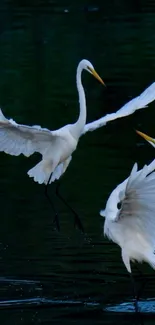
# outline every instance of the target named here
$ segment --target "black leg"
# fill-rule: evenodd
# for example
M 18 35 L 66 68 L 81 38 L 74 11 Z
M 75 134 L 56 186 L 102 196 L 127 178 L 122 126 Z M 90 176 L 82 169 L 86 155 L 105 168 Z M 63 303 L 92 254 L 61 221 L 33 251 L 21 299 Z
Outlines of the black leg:
M 141 314 L 139 309 L 138 307 L 138 303 L 139 295 L 138 297 L 137 292 L 134 279 L 132 274 L 131 272 L 130 276 L 133 290 L 134 302 L 135 311 L 137 320 L 140 325 L 144 325 L 143 319 L 142 318 L 142 314 Z
M 52 174 L 52 172 L 47 183 L 45 186 L 45 195 L 47 198 L 51 206 L 54 213 L 54 217 L 53 222 L 56 226 L 57 230 L 60 231 L 59 217 L 54 205 L 54 204 L 48 193 L 48 189 Z
M 140 296 L 141 296 L 145 286 L 148 280 L 145 276 L 144 278 L 144 275 L 137 265 L 135 264 L 134 266 L 137 270 L 141 279 L 141 285 L 137 293 L 137 300 L 139 300 Z
M 84 229 L 82 224 L 80 218 L 76 212 L 68 203 L 62 196 L 59 192 L 60 183 L 58 181 L 56 189 L 56 194 L 59 198 L 70 210 L 74 215 L 75 219 L 75 226 L 76 224 L 78 228 L 84 233 Z
M 135 312 L 138 313 L 139 312 L 138 307 L 138 301 L 137 292 L 134 279 L 132 273 L 130 275 L 132 286 L 133 291 L 134 301 Z

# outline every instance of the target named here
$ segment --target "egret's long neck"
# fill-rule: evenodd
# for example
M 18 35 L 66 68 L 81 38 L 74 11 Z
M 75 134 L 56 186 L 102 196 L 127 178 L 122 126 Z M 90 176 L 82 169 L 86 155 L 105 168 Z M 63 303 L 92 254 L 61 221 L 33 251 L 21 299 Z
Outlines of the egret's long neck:
M 79 100 L 80 110 L 79 117 L 77 121 L 73 126 L 72 132 L 74 137 L 78 139 L 80 136 L 82 132 L 86 122 L 86 102 L 84 89 L 81 80 L 81 76 L 82 70 L 80 64 L 77 69 L 76 80 L 77 88 L 79 96 Z

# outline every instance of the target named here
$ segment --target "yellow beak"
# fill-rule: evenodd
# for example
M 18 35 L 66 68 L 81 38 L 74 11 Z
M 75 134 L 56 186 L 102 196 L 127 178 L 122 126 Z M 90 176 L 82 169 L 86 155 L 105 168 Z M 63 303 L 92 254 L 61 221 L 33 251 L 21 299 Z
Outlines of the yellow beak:
M 155 143 L 155 139 L 149 136 L 144 133 L 140 132 L 141 131 L 136 130 L 137 135 L 138 134 L 146 140 L 151 142 L 154 143 Z
M 91 69 L 89 66 L 89 69 L 95 78 L 101 83 L 105 86 L 106 86 L 104 82 L 94 69 Z

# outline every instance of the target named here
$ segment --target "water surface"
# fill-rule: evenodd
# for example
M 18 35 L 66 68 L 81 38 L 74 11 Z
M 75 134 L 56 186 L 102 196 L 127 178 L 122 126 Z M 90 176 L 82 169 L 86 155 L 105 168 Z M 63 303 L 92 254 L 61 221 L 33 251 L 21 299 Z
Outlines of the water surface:
M 155 118 L 155 102 L 147 108 L 137 112 L 132 116 L 112 122 L 105 127 L 82 137 L 68 170 L 62 178 L 61 191 L 79 213 L 86 232 L 84 236 L 74 228 L 74 218 L 55 197 L 55 203 L 61 214 L 60 222 L 61 232 L 53 230 L 51 209 L 44 195 L 44 187 L 34 183 L 26 174 L 29 169 L 41 159 L 37 154 L 28 159 L 24 157 L 12 157 L 1 153 L 0 166 L 1 194 L 0 261 L 0 319 L 3 324 L 82 324 L 137 324 L 138 322 L 133 312 L 130 280 L 121 260 L 119 248 L 103 237 L 103 221 L 99 214 L 99 210 L 104 207 L 109 194 L 116 185 L 128 176 L 134 162 L 137 161 L 140 167 L 154 158 L 154 150 L 137 136 L 134 130 L 137 128 L 154 136 Z M 76 3 L 60 1 L 58 6 L 54 1 L 37 1 L 33 4 L 29 1 L 2 1 L 0 7 L 0 104 L 6 116 L 11 117 L 19 123 L 28 124 L 37 124 L 53 129 L 76 120 L 78 115 L 78 100 L 75 82 L 75 75 L 78 62 L 83 58 L 90 59 L 107 85 L 106 90 L 86 72 L 83 77 L 83 83 L 86 91 L 88 114 L 87 120 L 91 121 L 110 112 L 114 112 L 129 100 L 140 93 L 155 80 L 155 34 L 155 4 L 150 1 L 116 1 L 108 2 L 96 1 L 87 3 L 82 0 Z M 144 324 L 154 324 L 154 292 L 155 288 L 154 273 L 147 264 L 140 267 L 148 280 L 141 297 L 141 309 L 144 313 Z M 141 283 L 138 271 L 134 269 L 136 282 L 139 287 Z

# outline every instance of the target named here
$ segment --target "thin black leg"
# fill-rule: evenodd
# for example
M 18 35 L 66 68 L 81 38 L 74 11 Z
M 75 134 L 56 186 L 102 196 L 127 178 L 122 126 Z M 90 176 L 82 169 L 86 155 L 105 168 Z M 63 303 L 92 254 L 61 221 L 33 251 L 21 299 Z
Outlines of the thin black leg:
M 141 285 L 137 293 L 137 299 L 138 301 L 143 292 L 145 286 L 148 280 L 146 277 L 145 278 L 143 273 L 136 264 L 134 266 L 137 270 L 141 279 Z
M 45 195 L 47 198 L 51 206 L 54 213 L 54 217 L 53 222 L 56 226 L 57 230 L 60 231 L 59 217 L 54 205 L 53 201 L 50 197 L 48 193 L 48 189 L 49 185 L 52 175 L 52 172 L 47 183 L 45 186 Z
M 130 276 L 132 285 L 134 300 L 134 306 L 137 320 L 140 325 L 144 325 L 143 318 L 142 319 L 142 314 L 141 314 L 139 309 L 138 306 L 138 301 L 139 297 L 138 297 L 136 288 L 134 278 L 131 272 Z
M 75 219 L 75 224 L 84 234 L 84 228 L 80 219 L 80 218 L 76 212 L 68 203 L 62 196 L 59 191 L 60 184 L 58 181 L 56 189 L 56 194 L 59 199 L 65 204 L 74 215 Z
M 132 286 L 133 291 L 134 301 L 135 312 L 138 313 L 139 311 L 138 307 L 138 303 L 137 292 L 134 279 L 132 273 L 130 275 Z
M 139 309 L 138 304 L 140 294 L 138 292 L 137 294 L 137 289 L 135 283 L 134 278 L 132 274 L 133 273 L 130 273 L 130 277 L 131 281 L 133 294 L 134 300 L 135 315 L 137 320 L 140 325 L 144 325 L 143 316 L 143 315 L 140 311 L 140 307 Z M 139 271 L 139 270 L 138 268 L 139 273 L 141 273 L 141 274 L 143 273 Z

